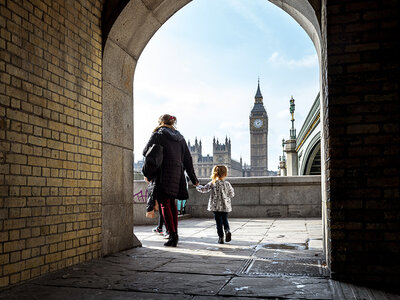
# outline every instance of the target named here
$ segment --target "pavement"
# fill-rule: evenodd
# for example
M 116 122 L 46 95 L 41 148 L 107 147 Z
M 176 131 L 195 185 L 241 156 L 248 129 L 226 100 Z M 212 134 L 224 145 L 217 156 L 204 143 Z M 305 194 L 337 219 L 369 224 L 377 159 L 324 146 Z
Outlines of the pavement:
M 152 232 L 153 226 L 136 226 L 133 231 L 142 243 L 143 247 L 130 249 L 113 255 L 67 268 L 10 288 L 0 292 L 0 299 L 45 299 L 191 299 L 195 300 L 218 299 L 389 299 L 400 299 L 400 296 L 381 291 L 339 282 L 328 279 L 322 251 L 322 238 L 321 219 L 298 218 L 294 219 L 230 219 L 232 242 L 218 245 L 214 219 L 190 219 L 179 220 L 179 243 L 177 248 L 163 247 L 164 238 Z

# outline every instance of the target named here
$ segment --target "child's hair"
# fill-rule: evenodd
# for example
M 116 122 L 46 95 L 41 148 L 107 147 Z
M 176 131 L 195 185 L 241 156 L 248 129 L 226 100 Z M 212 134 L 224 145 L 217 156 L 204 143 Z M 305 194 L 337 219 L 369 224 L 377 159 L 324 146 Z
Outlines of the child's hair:
M 159 131 L 158 130 L 159 128 L 164 127 L 168 127 L 172 129 L 176 129 L 175 126 L 175 125 L 177 121 L 176 117 L 168 114 L 163 114 L 165 115 L 161 115 L 158 120 L 159 125 L 155 128 L 153 132 Z
M 211 174 L 212 181 L 214 184 L 217 179 L 222 180 L 226 177 L 228 173 L 227 168 L 226 166 L 222 165 L 215 165 L 212 170 L 212 176 Z

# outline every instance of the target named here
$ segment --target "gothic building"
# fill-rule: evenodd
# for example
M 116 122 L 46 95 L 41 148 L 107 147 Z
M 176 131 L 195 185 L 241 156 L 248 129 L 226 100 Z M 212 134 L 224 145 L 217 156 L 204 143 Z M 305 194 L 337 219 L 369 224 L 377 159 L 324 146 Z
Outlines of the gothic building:
M 260 85 L 258 80 L 258 85 L 255 97 L 255 102 L 250 114 L 250 136 L 251 158 L 251 165 L 243 164 L 241 158 L 239 163 L 231 158 L 231 140 L 226 137 L 225 143 L 220 143 L 214 136 L 213 145 L 213 155 L 202 156 L 202 142 L 196 139 L 194 145 L 188 144 L 193 160 L 194 169 L 199 177 L 209 177 L 213 166 L 217 164 L 223 164 L 227 166 L 229 171 L 229 176 L 234 177 L 267 176 L 275 176 L 278 174 L 273 171 L 268 171 L 268 118 L 267 113 L 263 104 L 263 97 L 260 90 Z
M 269 176 L 268 167 L 268 118 L 267 113 L 263 104 L 263 97 L 260 90 L 260 85 L 258 80 L 257 92 L 256 92 L 254 105 L 249 117 L 250 125 L 250 145 L 251 149 L 250 153 L 251 157 L 251 161 L 250 176 Z
M 240 159 L 240 163 L 231 158 L 231 140 L 226 137 L 225 143 L 220 143 L 219 140 L 214 137 L 213 142 L 213 156 L 208 155 L 203 157 L 202 152 L 202 142 L 195 139 L 194 145 L 191 145 L 189 140 L 188 145 L 192 156 L 194 168 L 197 175 L 199 177 L 205 178 L 210 177 L 213 166 L 217 164 L 222 164 L 228 167 L 228 175 L 231 177 L 243 177 L 242 159 Z

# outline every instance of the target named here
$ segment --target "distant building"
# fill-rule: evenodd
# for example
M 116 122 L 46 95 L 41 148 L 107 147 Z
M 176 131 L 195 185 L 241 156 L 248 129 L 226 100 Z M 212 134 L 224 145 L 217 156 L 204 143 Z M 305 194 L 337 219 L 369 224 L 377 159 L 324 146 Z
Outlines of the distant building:
M 135 163 L 134 162 L 133 170 L 134 180 L 143 180 L 144 176 L 142 173 L 142 168 L 144 164 L 144 159 L 140 160 Z
M 144 159 L 140 160 L 135 163 L 134 164 L 134 170 L 135 172 L 139 172 L 141 173 L 144 163 Z
M 188 140 L 188 145 L 193 161 L 195 171 L 198 177 L 206 178 L 210 177 L 213 166 L 218 164 L 222 164 L 228 167 L 228 176 L 234 177 L 269 176 L 277 176 L 278 172 L 268 170 L 268 117 L 267 112 L 264 106 L 259 79 L 257 89 L 254 99 L 254 104 L 249 116 L 250 146 L 250 153 L 251 165 L 243 164 L 241 157 L 239 162 L 231 158 L 231 140 L 226 137 L 224 144 L 214 137 L 213 142 L 213 153 L 211 157 L 209 154 L 203 157 L 202 150 L 202 142 L 196 139 L 193 145 Z M 143 160 L 135 163 L 134 168 L 136 172 L 141 172 L 143 164 Z
M 219 140 L 214 137 L 213 142 L 213 154 L 211 157 L 210 155 L 204 156 L 202 154 L 202 142 L 196 139 L 192 146 L 189 140 L 188 145 L 189 149 L 192 156 L 194 169 L 198 177 L 204 178 L 211 176 L 211 172 L 214 165 L 221 164 L 225 165 L 228 169 L 229 177 L 243 177 L 242 158 L 239 162 L 231 158 L 231 141 L 227 136 L 224 143 L 220 143 Z
M 251 156 L 250 176 L 267 176 L 270 174 L 268 170 L 268 116 L 265 108 L 263 102 L 263 97 L 261 93 L 259 81 L 255 97 L 255 101 L 249 117 L 250 126 L 250 158 Z

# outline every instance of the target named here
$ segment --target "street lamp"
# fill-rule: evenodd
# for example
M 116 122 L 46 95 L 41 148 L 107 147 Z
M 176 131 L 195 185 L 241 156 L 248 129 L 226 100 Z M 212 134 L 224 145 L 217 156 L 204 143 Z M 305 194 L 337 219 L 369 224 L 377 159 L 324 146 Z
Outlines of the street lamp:
M 294 127 L 294 123 L 295 119 L 294 120 L 295 105 L 295 101 L 292 96 L 290 100 L 290 110 L 291 116 L 292 128 L 290 130 L 290 138 L 292 139 L 296 139 L 296 131 Z

